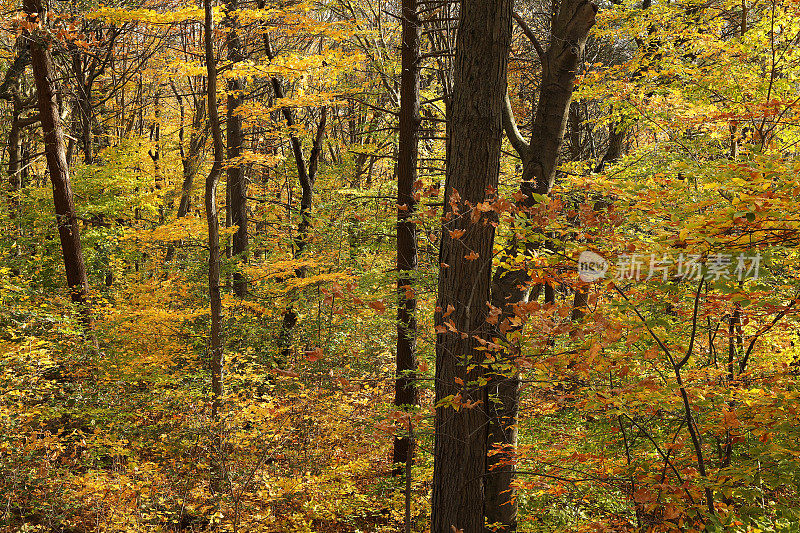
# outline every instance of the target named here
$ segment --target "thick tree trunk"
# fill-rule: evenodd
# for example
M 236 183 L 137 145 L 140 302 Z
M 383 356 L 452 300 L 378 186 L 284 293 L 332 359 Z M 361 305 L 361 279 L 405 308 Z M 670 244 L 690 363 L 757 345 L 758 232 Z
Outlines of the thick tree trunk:
M 523 194 L 530 196 L 530 193 L 548 194 L 553 185 L 558 157 L 567 123 L 578 64 L 584 50 L 589 31 L 594 24 L 597 7 L 588 0 L 567 0 L 562 2 L 558 13 L 553 22 L 551 44 L 546 52 L 543 68 L 544 74 L 531 135 L 530 148 L 525 159 L 525 167 L 523 173 Z
M 487 199 L 488 189 L 496 187 L 498 182 L 502 131 L 502 104 L 506 91 L 507 62 L 511 36 L 512 0 L 463 0 L 460 11 L 447 154 L 447 168 L 445 194 L 445 213 L 442 227 L 437 308 L 434 319 L 437 327 L 436 356 L 436 405 L 432 523 L 432 533 L 452 533 L 452 527 L 470 533 L 482 531 L 484 526 L 484 482 L 487 449 L 486 432 L 486 389 L 477 382 L 483 375 L 479 364 L 483 358 L 478 339 L 487 338 L 487 318 L 494 235 L 494 226 L 488 216 L 476 210 L 476 206 Z
M 417 170 L 420 118 L 419 65 L 420 35 L 417 13 L 417 0 L 402 0 L 401 100 L 399 122 L 399 141 L 397 171 L 398 186 L 397 243 L 397 267 L 398 273 L 397 296 L 398 300 L 396 374 L 394 405 L 400 407 L 418 405 L 418 393 L 416 383 L 417 360 L 416 355 L 417 326 L 415 314 L 417 301 L 414 294 L 415 274 L 417 267 L 417 229 L 414 219 L 416 213 L 415 186 L 417 179 Z M 393 443 L 393 475 L 401 475 L 410 461 L 410 436 L 396 436 Z
M 231 225 L 237 226 L 236 232 L 233 236 L 232 254 L 244 263 L 247 259 L 248 235 L 247 189 L 243 167 L 239 159 L 242 153 L 243 142 L 242 119 L 238 112 L 243 100 L 244 83 L 240 78 L 230 77 L 228 81 L 227 116 L 227 154 L 230 161 L 227 172 L 227 185 L 230 198 L 229 208 Z M 235 18 L 229 16 L 239 8 L 238 0 L 229 0 L 227 4 L 228 14 L 226 21 L 229 27 L 228 42 L 228 58 L 230 62 L 235 63 L 242 61 L 241 43 L 237 31 Z M 236 296 L 243 299 L 247 290 L 247 282 L 240 268 L 234 272 L 233 290 Z
M 72 301 L 80 306 L 84 324 L 91 329 L 91 313 L 88 300 L 88 281 L 81 246 L 78 220 L 76 214 L 71 187 L 56 92 L 53 82 L 58 76 L 54 68 L 50 54 L 43 41 L 45 35 L 36 31 L 31 37 L 30 50 L 32 67 L 36 87 L 39 112 L 44 138 L 46 160 L 52 186 L 57 223 L 64 261 L 68 286 L 70 290 Z M 39 0 L 24 0 L 24 8 L 29 17 L 38 16 L 37 22 L 47 21 L 46 13 L 41 6 Z
M 597 7 L 587 0 L 564 0 L 552 22 L 550 45 L 544 53 L 535 36 L 519 17 L 515 17 L 540 54 L 543 72 L 541 86 L 530 143 L 525 141 L 516 126 L 507 95 L 504 102 L 504 126 L 511 143 L 521 156 L 523 163 L 521 191 L 524 196 L 518 207 L 524 212 L 534 207 L 537 202 L 534 195 L 547 195 L 552 188 L 559 154 L 567 124 L 577 68 L 585 46 L 589 31 L 594 24 Z M 515 474 L 513 455 L 516 445 L 516 427 L 519 399 L 519 382 L 514 364 L 517 356 L 517 348 L 504 341 L 505 333 L 513 330 L 509 321 L 514 315 L 514 305 L 526 299 L 530 280 L 525 269 L 512 270 L 499 266 L 493 274 L 491 304 L 500 310 L 497 324 L 491 333 L 507 351 L 492 353 L 497 363 L 491 366 L 489 389 L 493 401 L 488 401 L 490 447 L 504 449 L 506 453 L 494 455 L 487 461 L 487 475 L 486 518 L 488 523 L 501 523 L 506 526 L 498 530 L 506 533 L 516 530 L 517 514 L 516 494 L 513 485 Z M 504 264 L 513 263 L 518 244 L 513 241 L 500 261 Z M 528 244 L 527 249 L 531 253 L 537 244 Z

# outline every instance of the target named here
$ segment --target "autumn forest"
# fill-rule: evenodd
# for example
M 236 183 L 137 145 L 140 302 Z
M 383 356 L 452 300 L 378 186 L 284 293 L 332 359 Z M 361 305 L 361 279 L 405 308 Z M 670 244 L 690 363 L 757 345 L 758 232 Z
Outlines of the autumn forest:
M 563 532 L 800 532 L 800 3 L 794 0 L 152 0 L 1 0 L 0 74 L 0 532 L 462 533 Z

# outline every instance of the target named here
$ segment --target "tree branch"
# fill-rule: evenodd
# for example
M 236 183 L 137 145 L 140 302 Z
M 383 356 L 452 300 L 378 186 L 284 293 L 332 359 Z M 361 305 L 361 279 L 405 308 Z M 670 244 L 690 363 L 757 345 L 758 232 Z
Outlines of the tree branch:
M 516 11 L 512 15 L 514 19 L 520 27 L 520 28 L 526 36 L 531 42 L 538 55 L 544 69 L 546 66 L 546 57 L 545 52 L 534 33 L 522 17 Z
M 506 93 L 503 103 L 503 126 L 511 144 L 522 159 L 525 160 L 529 151 L 530 146 L 524 139 L 516 124 L 513 111 L 508 93 Z

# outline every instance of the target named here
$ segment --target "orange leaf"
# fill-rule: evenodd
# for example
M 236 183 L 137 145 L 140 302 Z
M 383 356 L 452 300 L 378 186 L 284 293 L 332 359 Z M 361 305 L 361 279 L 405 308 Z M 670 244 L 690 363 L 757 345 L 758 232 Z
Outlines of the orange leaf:
M 370 307 L 378 313 L 381 314 L 385 312 L 386 308 L 385 304 L 380 300 L 376 300 L 368 303 L 369 307 Z
M 668 520 L 677 519 L 682 514 L 678 511 L 677 507 L 673 504 L 667 504 L 664 509 L 663 518 Z
M 469 254 L 464 256 L 464 258 L 470 261 L 476 260 L 479 256 L 480 255 L 473 251 Z

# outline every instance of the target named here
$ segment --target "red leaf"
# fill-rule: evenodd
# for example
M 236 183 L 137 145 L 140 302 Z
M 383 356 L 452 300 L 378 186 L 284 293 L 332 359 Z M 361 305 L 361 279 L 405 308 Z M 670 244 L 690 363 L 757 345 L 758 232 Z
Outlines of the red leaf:
M 323 354 L 322 348 L 318 347 L 312 350 L 305 350 L 305 357 L 308 361 L 313 362 L 317 361 L 322 358 Z

